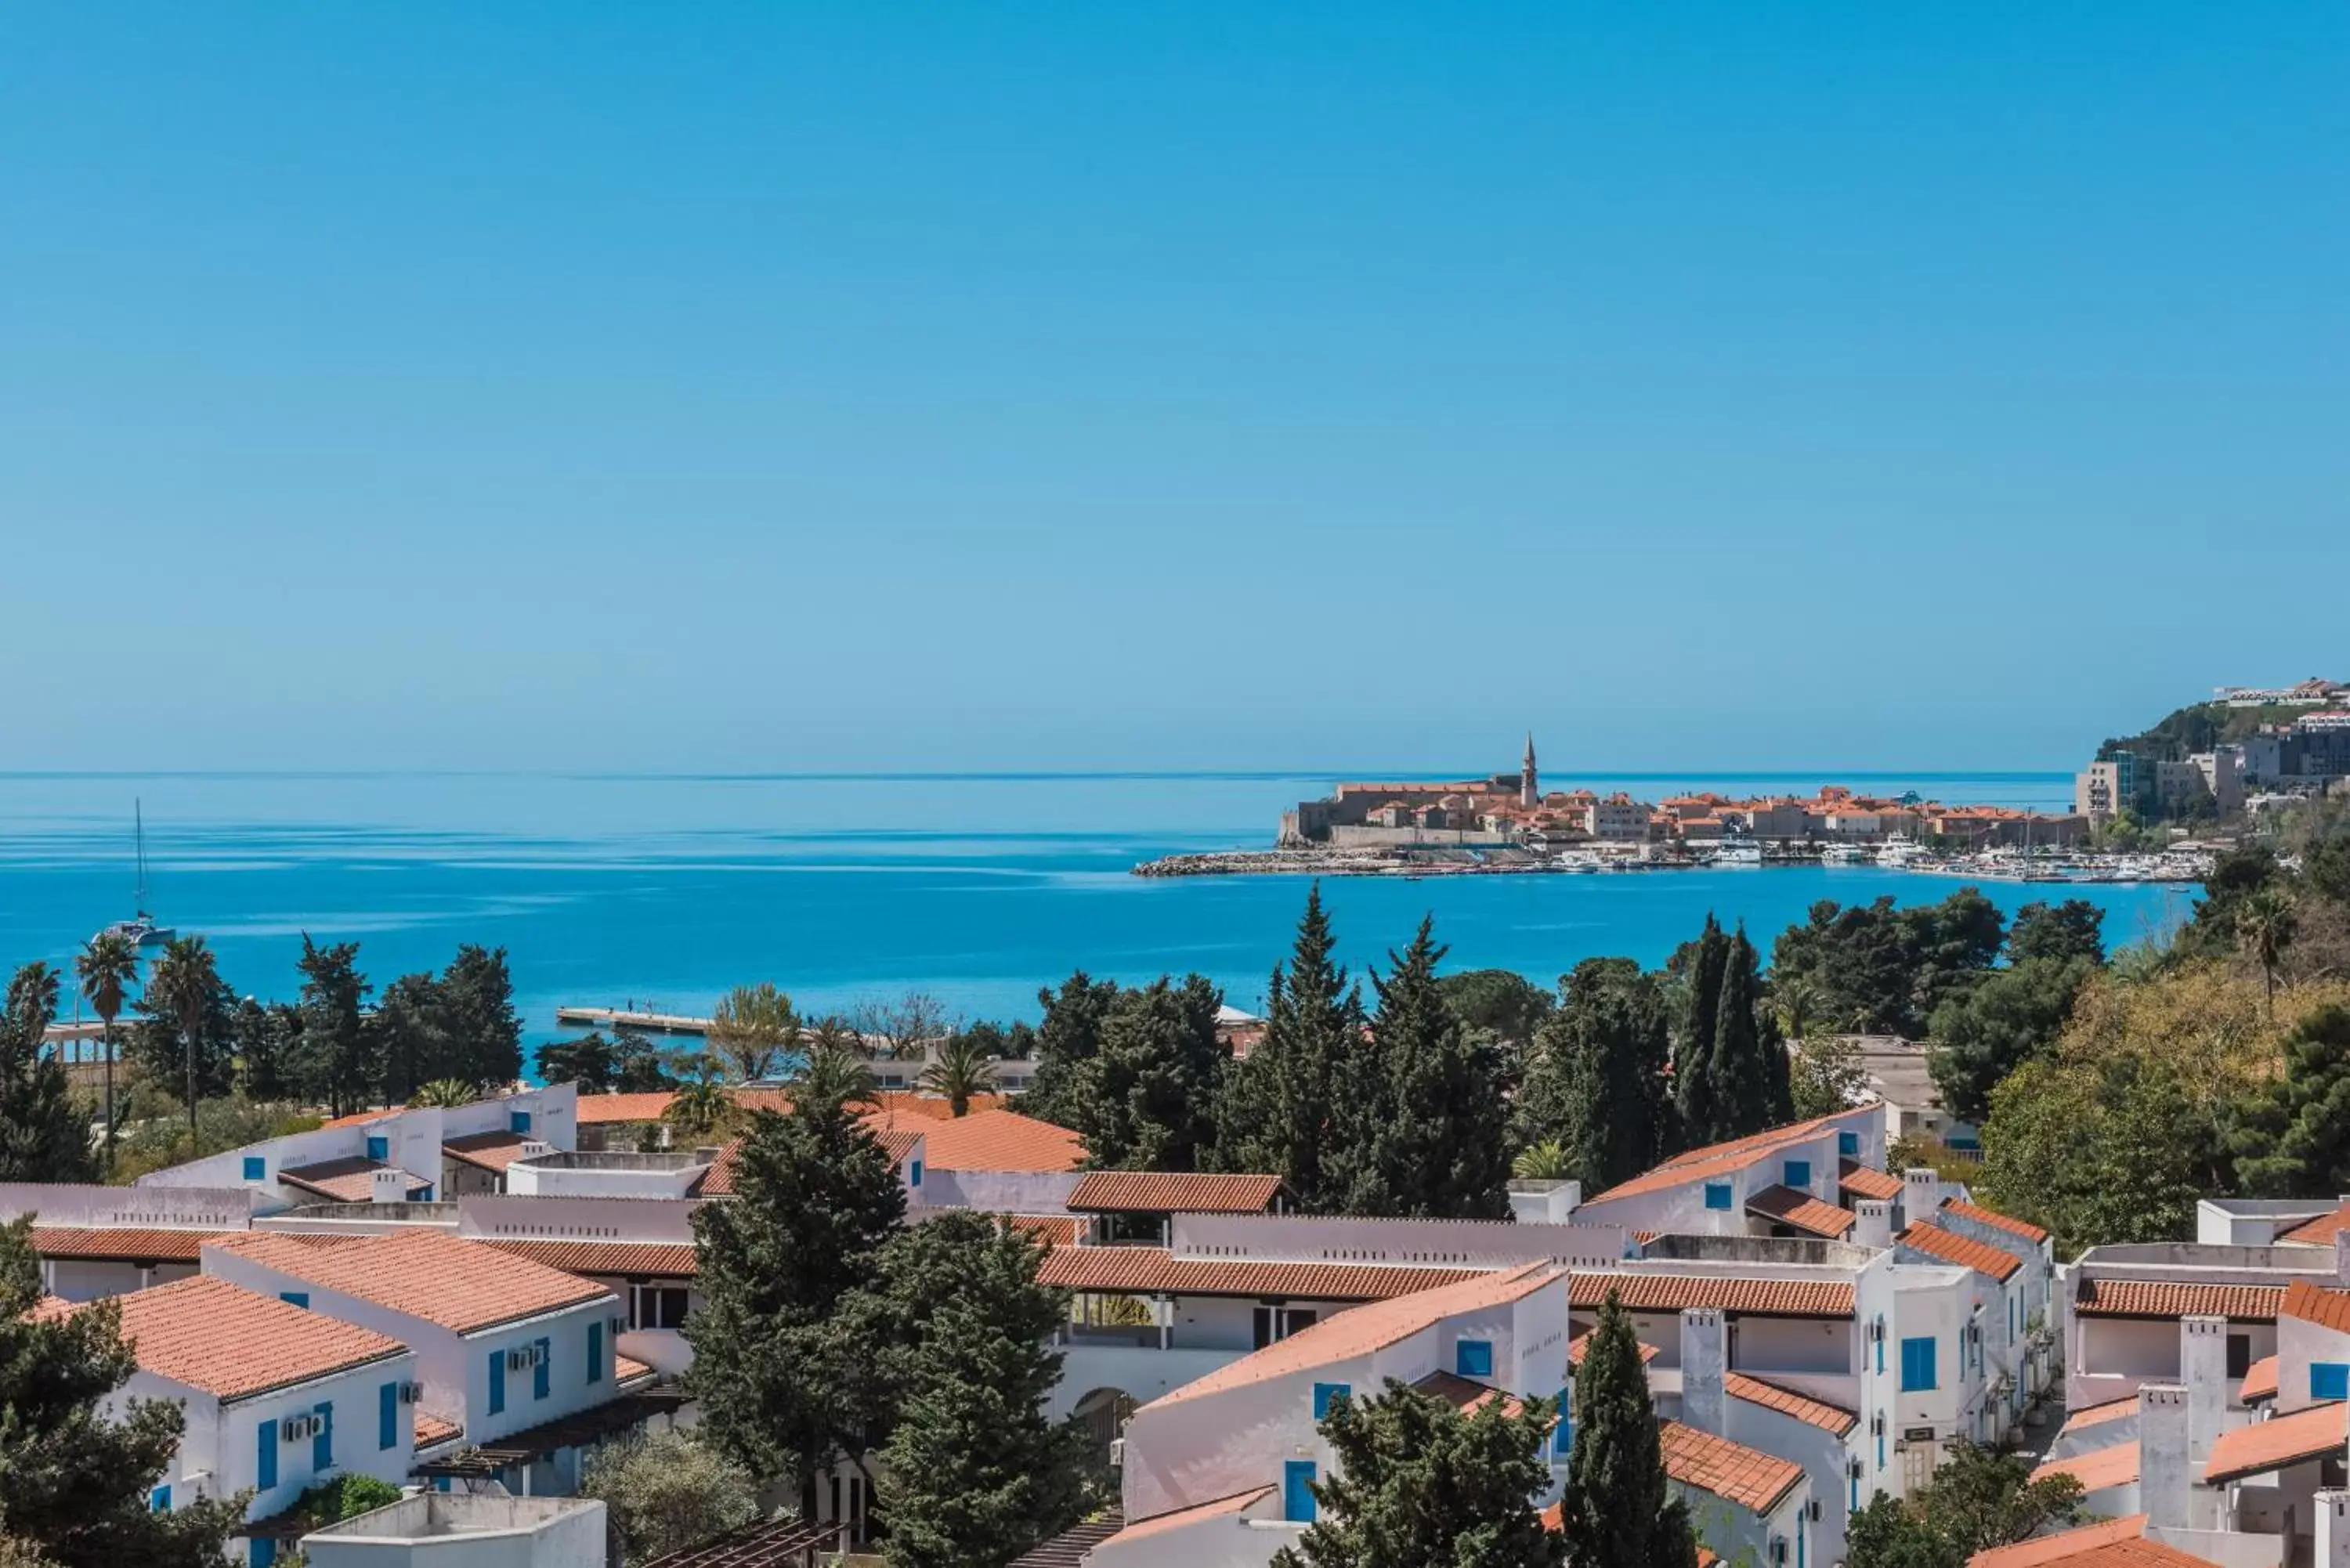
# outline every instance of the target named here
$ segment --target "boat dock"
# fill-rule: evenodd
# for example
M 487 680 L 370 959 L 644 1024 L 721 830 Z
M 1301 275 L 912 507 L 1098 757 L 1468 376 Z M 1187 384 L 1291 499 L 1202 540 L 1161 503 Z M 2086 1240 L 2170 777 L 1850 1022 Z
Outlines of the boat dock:
M 708 1034 L 712 1021 L 709 1018 L 619 1008 L 577 1005 L 559 1005 L 555 1012 L 558 1026 L 599 1029 L 625 1027 L 644 1033 L 701 1036 Z

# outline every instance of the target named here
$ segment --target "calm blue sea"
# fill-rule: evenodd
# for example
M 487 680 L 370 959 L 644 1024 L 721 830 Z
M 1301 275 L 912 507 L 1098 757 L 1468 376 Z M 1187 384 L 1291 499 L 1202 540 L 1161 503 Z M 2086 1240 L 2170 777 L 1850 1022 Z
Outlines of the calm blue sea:
M 558 1001 L 700 1011 L 732 983 L 769 978 L 816 1010 L 919 985 L 969 1016 L 1035 1016 L 1036 990 L 1078 967 L 1127 981 L 1197 969 L 1253 1011 L 1306 895 L 1302 878 L 1143 879 L 1128 875 L 1135 862 L 1167 853 L 1267 844 L 1281 808 L 1326 789 L 1336 774 L 710 776 L 550 773 L 540 774 L 0 774 L 0 963 L 68 960 L 84 938 L 132 909 L 134 800 L 144 803 L 152 912 L 168 924 L 209 937 L 233 985 L 265 998 L 291 995 L 301 934 L 362 943 L 362 966 L 378 981 L 442 964 L 464 940 L 506 947 L 534 1037 L 550 1035 Z M 1860 868 L 1748 869 L 1624 876 L 1330 880 L 1324 885 L 1350 964 L 1378 962 L 1430 911 L 1455 968 L 1504 966 L 1547 983 L 1585 956 L 1615 953 L 1659 962 L 1711 911 L 1767 939 L 1819 899 L 1931 901 L 1952 890 L 1949 879 Z M 2068 798 L 2069 779 L 2045 774 L 1846 774 L 1599 777 L 1575 781 L 1653 798 L 1683 788 L 1806 790 L 1824 782 L 1960 800 L 2052 806 Z M 2184 915 L 2188 890 L 2105 886 L 2081 891 L 2108 909 L 2108 940 L 2134 940 Z M 2009 908 L 2026 900 L 2026 889 L 2008 884 L 1985 890 Z

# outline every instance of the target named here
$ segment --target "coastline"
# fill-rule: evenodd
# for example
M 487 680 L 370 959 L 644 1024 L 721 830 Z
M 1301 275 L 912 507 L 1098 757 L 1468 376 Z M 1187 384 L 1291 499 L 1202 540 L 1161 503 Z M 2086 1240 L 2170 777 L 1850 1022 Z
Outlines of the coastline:
M 1817 853 L 1762 853 L 1758 858 L 1731 860 L 1702 855 L 1639 856 L 1543 856 L 1525 851 L 1421 850 L 1295 846 L 1173 854 L 1138 863 L 1129 869 L 1135 877 L 1163 878 L 1295 875 L 1333 877 L 1422 877 L 1479 876 L 1586 876 L 1709 869 L 1817 868 L 1833 863 Z M 2100 854 L 2075 850 L 2044 861 L 1965 856 L 1945 858 L 1922 855 L 1891 862 L 1871 859 L 1862 862 L 1876 868 L 1974 880 L 2038 883 L 2196 883 L 2209 871 L 2200 858 Z

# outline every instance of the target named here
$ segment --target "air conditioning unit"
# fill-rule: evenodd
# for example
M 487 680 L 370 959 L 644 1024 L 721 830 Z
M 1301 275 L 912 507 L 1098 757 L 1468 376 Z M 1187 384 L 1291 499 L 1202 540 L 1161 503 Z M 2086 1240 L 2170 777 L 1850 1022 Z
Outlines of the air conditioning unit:
M 1108 1459 L 1109 1466 L 1114 1469 L 1122 1467 L 1124 1458 L 1125 1439 L 1121 1438 L 1112 1440 L 1109 1446 Z
M 323 1422 L 317 1414 L 286 1417 L 281 1423 L 281 1441 L 296 1442 L 316 1438 L 323 1428 Z
M 405 1405 L 414 1405 L 421 1401 L 422 1387 L 421 1383 L 413 1381 L 403 1382 L 400 1386 L 399 1402 Z
M 531 1370 L 540 1365 L 541 1354 L 537 1345 L 513 1348 L 506 1352 L 505 1363 L 508 1370 L 513 1371 Z

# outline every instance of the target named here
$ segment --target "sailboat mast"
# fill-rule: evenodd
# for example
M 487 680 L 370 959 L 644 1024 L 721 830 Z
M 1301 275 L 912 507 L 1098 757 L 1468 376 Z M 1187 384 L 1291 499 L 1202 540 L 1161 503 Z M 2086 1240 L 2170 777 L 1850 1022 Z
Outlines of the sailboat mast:
M 143 835 L 143 804 L 138 797 L 134 797 L 134 813 L 137 886 L 135 902 L 136 912 L 142 918 L 146 916 L 147 888 L 147 877 Z

